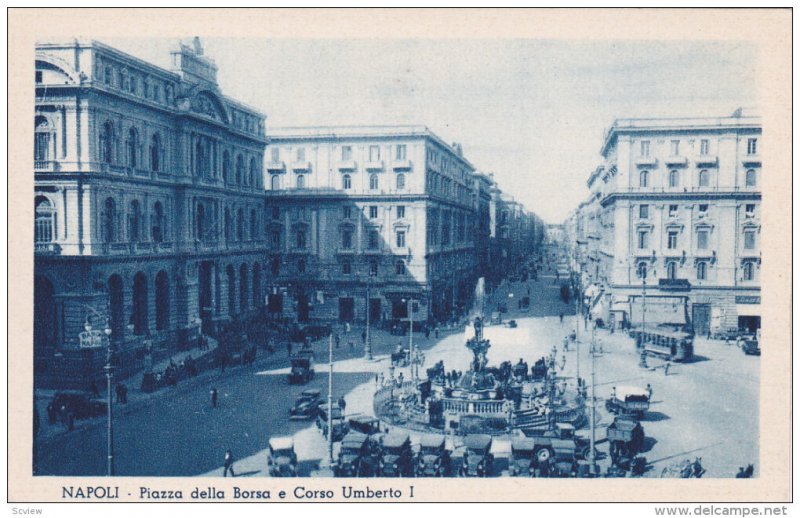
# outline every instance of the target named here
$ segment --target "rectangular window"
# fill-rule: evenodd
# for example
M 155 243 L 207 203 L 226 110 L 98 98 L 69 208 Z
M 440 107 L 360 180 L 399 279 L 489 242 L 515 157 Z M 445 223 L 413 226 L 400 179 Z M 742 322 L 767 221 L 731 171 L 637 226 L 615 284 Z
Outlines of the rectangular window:
M 746 217 L 750 218 L 754 217 L 755 211 L 755 204 L 748 204 L 745 206 L 746 216 Z
M 676 217 L 678 212 L 678 205 L 669 205 L 669 217 Z
M 369 161 L 371 162 L 375 162 L 380 160 L 380 150 L 379 146 L 370 146 L 369 149 Z
M 679 156 L 680 148 L 680 141 L 678 140 L 672 140 L 671 143 L 671 150 L 672 156 Z
M 271 149 L 271 159 L 272 163 L 278 163 L 280 160 L 280 149 L 276 147 Z
M 755 138 L 749 138 L 747 141 L 747 154 L 750 155 L 756 155 L 757 153 L 757 139 Z
M 301 148 L 303 147 L 297 149 L 297 161 L 300 162 L 304 161 L 305 159 L 305 148 Z
M 378 207 L 376 206 L 370 206 L 369 209 L 369 218 L 372 219 L 376 219 L 378 216 Z
M 345 219 L 350 219 L 351 217 L 351 207 L 343 207 L 342 210 L 342 217 Z
M 275 220 L 279 220 L 280 218 L 280 208 L 278 207 L 273 207 L 272 210 L 272 219 Z
M 344 249 L 348 249 L 352 248 L 352 232 L 348 230 L 344 230 L 342 234 L 342 246 Z
M 271 238 L 272 246 L 276 248 L 280 246 L 280 231 L 276 231 L 278 230 L 272 232 Z
M 398 219 L 402 219 L 405 218 L 405 206 L 401 205 L 397 206 L 397 217 Z
M 649 206 L 645 204 L 639 206 L 639 215 L 640 219 L 647 219 L 649 216 Z
M 649 157 L 650 155 L 650 141 L 641 141 L 640 144 L 640 156 L 643 157 Z
M 406 232 L 404 231 L 397 231 L 396 234 L 396 246 L 399 248 L 405 248 L 406 244 Z
M 677 231 L 670 231 L 668 234 L 668 249 L 677 249 L 678 233 Z
M 697 246 L 698 250 L 706 250 L 708 247 L 708 230 L 702 230 L 697 232 Z
M 345 262 L 342 266 L 342 273 L 345 275 L 350 275 L 351 273 L 351 265 L 349 262 Z
M 708 204 L 700 204 L 698 207 L 699 213 L 702 214 L 707 214 L 708 210 Z
M 347 161 L 352 160 L 352 147 L 350 146 L 342 146 L 342 159 L 343 161 Z
M 38 162 L 39 161 L 49 161 L 50 137 L 50 133 L 45 133 L 39 132 L 35 133 L 34 150 L 34 160 Z
M 35 80 L 36 84 L 38 84 L 42 83 L 43 79 L 43 75 L 42 71 L 36 71 L 35 74 Z
M 756 234 L 754 230 L 748 230 L 744 232 L 744 249 L 749 250 L 755 250 L 755 244 Z
M 396 160 L 405 160 L 406 158 L 406 145 L 397 145 L 396 148 Z
M 374 250 L 378 249 L 379 245 L 379 235 L 377 231 L 373 230 L 369 232 L 368 247 L 369 249 Z
M 640 249 L 644 249 L 648 248 L 648 232 L 646 231 L 639 231 L 638 234 L 638 248 Z
M 700 142 L 700 155 L 708 155 L 709 151 L 709 140 L 707 139 L 702 139 Z

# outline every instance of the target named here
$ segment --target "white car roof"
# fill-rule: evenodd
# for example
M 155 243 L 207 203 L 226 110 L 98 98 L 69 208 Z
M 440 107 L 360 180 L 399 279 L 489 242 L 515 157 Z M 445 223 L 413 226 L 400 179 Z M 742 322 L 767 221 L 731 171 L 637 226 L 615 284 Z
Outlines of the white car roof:
M 616 393 L 618 398 L 622 399 L 627 396 L 646 396 L 648 395 L 646 390 L 639 387 L 631 386 L 616 386 Z
M 293 448 L 293 437 L 277 437 L 269 439 L 269 443 L 270 447 L 274 450 L 280 450 L 289 449 Z

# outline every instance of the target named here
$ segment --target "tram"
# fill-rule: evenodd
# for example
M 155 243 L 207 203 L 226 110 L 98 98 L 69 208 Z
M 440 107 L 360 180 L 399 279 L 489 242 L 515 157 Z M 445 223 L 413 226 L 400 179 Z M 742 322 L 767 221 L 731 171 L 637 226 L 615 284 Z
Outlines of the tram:
M 667 358 L 672 361 L 681 362 L 687 362 L 692 360 L 694 355 L 693 334 L 671 326 L 669 327 L 645 327 L 643 331 L 641 328 L 632 330 L 631 335 L 635 340 L 639 348 L 649 355 L 653 355 Z

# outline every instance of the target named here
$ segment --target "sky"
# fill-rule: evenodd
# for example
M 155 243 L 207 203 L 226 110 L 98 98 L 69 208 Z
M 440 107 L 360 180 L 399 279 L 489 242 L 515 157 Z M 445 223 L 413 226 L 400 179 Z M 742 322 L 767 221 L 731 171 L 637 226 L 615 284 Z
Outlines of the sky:
M 423 124 L 447 142 L 461 142 L 466 157 L 480 172 L 493 173 L 501 188 L 549 223 L 560 223 L 588 194 L 585 181 L 602 159 L 599 153 L 605 129 L 618 118 L 714 116 L 729 116 L 737 107 L 756 107 L 757 48 L 751 43 L 667 41 L 587 41 L 512 39 L 474 40 L 415 40 L 226 39 L 201 37 L 206 53 L 218 65 L 218 81 L 223 93 L 267 114 L 267 128 L 285 126 Z M 170 50 L 177 43 L 175 39 L 103 39 L 104 43 L 168 69 Z

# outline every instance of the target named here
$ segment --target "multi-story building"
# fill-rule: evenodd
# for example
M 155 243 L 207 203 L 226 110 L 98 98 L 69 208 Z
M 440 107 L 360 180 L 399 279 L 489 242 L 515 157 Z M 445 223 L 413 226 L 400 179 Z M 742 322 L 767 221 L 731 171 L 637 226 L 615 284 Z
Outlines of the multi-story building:
M 466 308 L 473 293 L 480 261 L 476 245 L 479 239 L 474 170 L 458 145 L 448 145 L 424 126 L 387 126 L 383 127 L 320 127 L 272 129 L 265 161 L 266 189 L 270 211 L 267 225 L 270 272 L 270 314 L 304 321 L 315 320 L 366 321 L 368 304 L 370 321 L 405 318 L 410 300 L 416 300 L 414 320 L 447 320 Z
M 590 199 L 582 208 L 588 245 L 586 271 L 596 293 L 602 290 L 606 297 L 596 297 L 606 317 L 618 323 L 626 320 L 638 325 L 644 317 L 646 322 L 691 323 L 696 333 L 705 334 L 712 328 L 747 328 L 754 330 L 760 327 L 760 212 L 762 164 L 760 154 L 761 120 L 737 110 L 731 117 L 675 119 L 622 119 L 615 122 L 606 134 L 602 149 L 604 163 L 589 177 Z
M 173 51 L 171 70 L 163 69 L 97 42 L 42 43 L 36 46 L 36 96 L 34 164 L 35 190 L 35 278 L 34 353 L 37 384 L 85 387 L 102 372 L 105 340 L 90 339 L 105 330 L 115 346 L 115 362 L 121 377 L 141 366 L 146 339 L 156 348 L 189 346 L 202 329 L 210 333 L 218 322 L 264 305 L 264 220 L 263 154 L 266 144 L 264 115 L 222 94 L 216 81 L 217 68 L 196 40 Z

